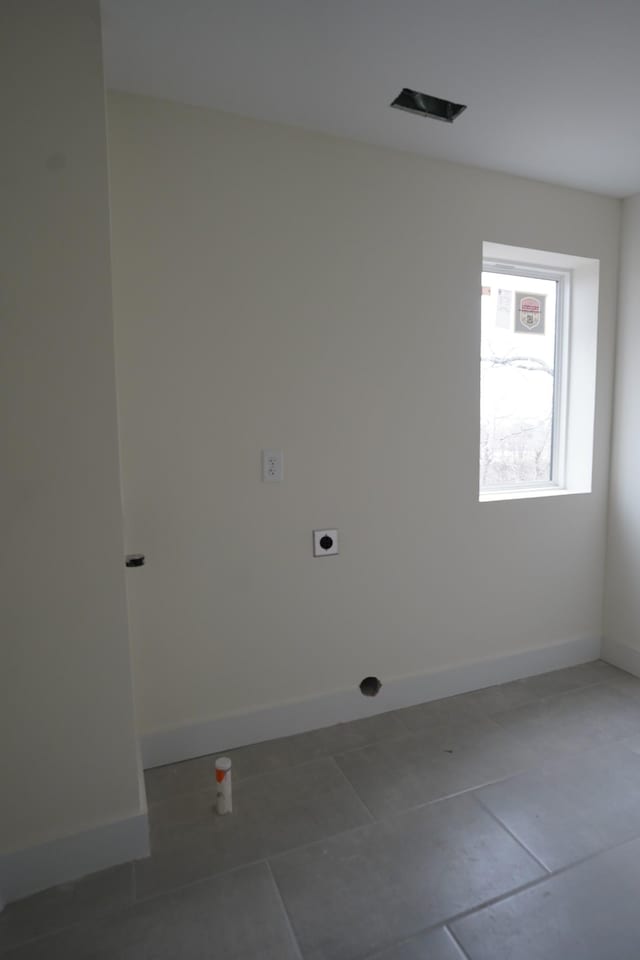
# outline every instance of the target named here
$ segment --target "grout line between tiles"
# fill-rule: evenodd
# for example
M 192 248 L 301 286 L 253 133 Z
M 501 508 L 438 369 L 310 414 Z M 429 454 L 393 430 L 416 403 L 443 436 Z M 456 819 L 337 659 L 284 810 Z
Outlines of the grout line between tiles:
M 0 945 L 0 958 L 6 957 L 10 960 L 12 955 L 23 948 L 35 945 L 50 938 L 58 937 L 78 928 L 103 921 L 126 912 L 136 905 L 135 897 L 126 903 L 118 906 L 114 906 L 89 918 L 77 919 L 48 931 L 7 946 Z M 130 894 L 135 895 L 135 861 L 128 861 L 127 865 L 131 867 L 131 883 Z M 5 910 L 13 904 L 6 904 Z M 13 901 L 17 904 L 22 901 Z
M 372 812 L 372 823 L 377 824 L 406 815 L 424 808 L 473 793 L 478 790 L 503 783 L 522 775 L 532 768 L 522 768 L 493 780 L 484 781 L 463 789 L 414 804 L 408 807 L 394 810 L 378 816 Z M 342 771 L 344 775 L 360 799 L 362 799 L 355 786 L 349 781 L 346 773 Z M 368 806 L 362 801 L 368 811 Z M 313 843 L 322 841 L 310 841 Z M 350 829 L 361 829 L 359 827 Z M 306 846 L 310 844 L 302 844 Z
M 474 799 L 491 818 L 545 871 L 543 879 L 560 871 L 552 871 L 531 852 L 522 841 L 509 830 L 475 795 L 475 791 L 494 784 L 505 782 L 523 773 L 523 770 L 515 771 L 509 775 L 469 787 L 462 790 L 399 810 L 395 810 L 381 816 L 375 816 L 333 756 L 322 759 L 331 759 L 350 788 L 354 793 L 371 819 L 370 821 L 338 832 L 327 835 L 293 847 L 288 847 L 268 854 L 268 859 L 274 859 L 317 844 L 329 842 L 336 838 L 391 820 L 406 816 L 424 808 L 469 794 L 473 795 Z M 210 873 L 198 879 L 153 893 L 135 901 L 140 903 L 206 880 L 212 879 L 260 862 L 261 858 L 243 863 L 219 872 Z M 582 859 L 589 859 L 610 848 L 604 848 Z M 561 869 L 566 869 L 584 861 L 579 860 Z M 623 843 L 629 842 L 635 837 L 628 837 Z
M 405 737 L 419 735 L 421 731 L 411 730 L 405 724 L 401 715 L 402 711 L 388 711 L 396 713 L 406 733 L 379 738 L 368 743 L 334 753 L 327 753 L 312 760 L 305 760 L 300 763 L 288 765 L 278 770 L 254 774 L 240 780 L 241 782 L 271 773 L 282 773 L 282 771 L 309 764 L 322 759 L 332 759 L 347 782 L 371 817 L 373 824 L 383 822 L 384 820 L 410 813 L 414 810 L 480 789 L 488 784 L 477 785 L 456 793 L 420 804 L 402 811 L 395 812 L 379 818 L 374 816 L 335 758 L 344 754 L 348 754 L 375 746 L 379 743 L 405 739 Z M 477 796 L 473 796 L 488 814 L 499 823 L 500 827 L 512 836 L 515 841 L 545 870 L 545 875 L 532 883 L 515 889 L 471 909 L 446 921 L 447 924 L 514 896 L 555 876 L 559 875 L 609 851 L 631 842 L 639 837 L 631 836 L 620 842 L 592 853 L 555 871 L 549 870 L 491 811 L 487 809 Z M 163 896 L 170 896 L 192 886 L 210 881 L 263 862 L 267 863 L 269 870 L 273 874 L 269 861 L 263 858 L 234 866 L 219 873 L 214 873 L 138 899 L 138 890 L 136 865 L 132 862 L 132 888 L 133 902 L 117 908 L 107 914 L 116 916 L 129 910 L 139 904 L 145 903 Z M 20 947 L 63 934 L 71 929 L 97 922 L 106 915 L 102 914 L 91 918 L 79 920 L 7 948 L 0 948 L 0 957 Z M 370 827 L 371 823 L 365 824 L 286 850 L 270 855 L 274 858 L 320 842 L 325 842 L 341 835 Z M 550 695 L 544 698 L 538 697 L 538 701 L 551 699 L 598 686 L 609 687 L 604 679 L 573 690 Z M 631 734 L 611 742 L 622 744 L 638 734 Z M 190 790 L 164 799 L 170 800 L 178 796 L 202 792 L 198 790 Z M 511 774 L 490 783 L 504 782 L 517 774 Z M 428 930 L 444 926 L 442 920 Z M 491 719 L 491 715 L 482 713 L 486 719 Z M 627 698 L 634 699 L 633 694 L 629 693 Z M 578 753 L 587 752 L 579 749 Z
M 420 731 L 412 731 L 405 727 L 403 732 L 381 737 L 359 745 L 329 752 L 321 753 L 309 759 L 305 759 L 273 769 L 268 769 L 245 775 L 234 775 L 234 785 L 238 786 L 261 777 L 276 775 L 281 775 L 285 772 L 325 760 L 371 748 L 383 742 L 395 742 L 420 733 Z M 215 789 L 215 782 L 210 785 L 202 785 L 198 787 L 180 791 L 149 801 L 149 808 L 189 795 L 208 792 Z M 178 766 L 184 763 L 189 763 L 190 759 L 170 764 L 164 766 Z M 218 752 L 193 759 L 197 760 L 220 755 Z M 264 741 L 246 746 L 258 746 L 262 744 L 276 741 Z M 233 762 L 233 749 L 227 752 Z M 304 736 L 304 733 L 291 736 Z M 311 734 L 316 731 L 306 731 Z M 245 747 L 233 748 L 239 750 Z M 163 769 L 160 767 L 148 769 Z M 277 739 L 289 739 L 286 737 Z
M 128 912 L 136 906 L 163 897 L 170 897 L 188 889 L 261 864 L 265 864 L 275 885 L 293 937 L 293 942 L 301 960 L 303 954 L 281 894 L 270 861 L 302 847 L 297 847 L 290 850 L 280 852 L 269 859 L 262 858 L 238 865 L 220 873 L 209 875 L 146 897 L 111 912 L 83 921 L 79 921 L 59 929 L 21 943 L 0 952 L 0 956 L 4 956 L 12 950 L 60 935 L 74 928 L 89 926 L 93 923 L 106 917 Z M 545 875 L 490 899 L 481 902 L 466 910 L 411 933 L 408 937 L 396 943 L 400 943 L 445 927 L 458 947 L 462 950 L 463 956 L 468 957 L 451 928 L 453 923 L 518 895 L 545 883 L 551 879 L 564 873 L 609 851 L 638 839 L 638 837 L 631 837 L 619 843 L 598 851 L 553 872 L 546 872 Z M 348 833 L 368 828 L 372 824 L 365 824 L 342 833 Z M 310 846 L 324 841 L 319 840 L 301 846 Z
M 278 884 L 270 863 L 267 859 L 265 862 L 283 912 L 287 926 L 298 954 L 299 960 L 303 960 L 303 953 L 290 916 L 288 911 L 281 891 Z
M 438 924 L 417 932 L 411 933 L 392 942 L 379 947 L 372 953 L 368 951 L 366 954 L 354 956 L 349 960 L 378 960 L 393 951 L 394 955 L 397 950 L 418 939 L 441 930 L 445 931 L 455 945 L 459 950 L 464 960 L 472 960 L 459 943 L 458 940 L 443 922 L 439 922 Z M 428 960 L 427 954 L 424 960 Z
M 471 786 L 415 805 L 404 810 L 396 811 L 386 816 L 398 816 L 419 809 L 469 794 L 471 794 L 475 791 L 506 782 L 528 771 L 524 769 L 521 769 L 502 777 Z
M 212 881 L 219 879 L 248 868 L 254 867 L 266 862 L 265 858 L 261 857 L 250 861 L 244 862 L 220 872 L 209 873 L 205 876 L 198 877 L 181 884 L 169 887 L 139 898 L 135 902 L 134 906 L 145 904 L 162 897 L 169 897 L 180 893 L 184 890 Z
M 271 860 L 317 844 L 330 841 L 335 838 L 369 828 L 373 825 L 410 814 L 425 807 L 475 791 L 491 784 L 503 782 L 512 778 L 516 773 L 485 784 L 479 785 L 399 811 L 395 811 L 379 818 L 373 815 L 345 774 L 336 763 L 346 781 L 354 791 L 366 811 L 373 817 L 371 821 L 339 832 L 269 854 Z M 557 871 L 551 871 L 514 835 L 505 826 L 475 795 L 474 797 L 478 804 L 494 819 L 505 832 L 509 833 L 522 849 L 538 863 L 545 872 L 544 876 L 534 882 L 539 882 L 573 867 L 614 847 L 606 847 L 566 866 Z M 222 871 L 208 874 L 204 877 L 156 892 L 135 901 L 137 903 L 147 902 L 161 896 L 179 891 L 194 884 L 205 882 L 235 871 L 246 868 L 263 861 L 259 859 L 240 864 Z M 613 846 L 619 846 L 638 838 L 632 836 Z M 516 890 L 504 894 L 499 900 L 512 895 Z M 481 909 L 477 906 L 474 910 Z
M 571 871 L 587 862 L 640 839 L 640 835 L 625 840 L 610 847 L 603 848 L 559 869 L 488 900 L 466 910 L 442 920 L 437 923 L 426 928 L 418 933 L 426 933 L 446 925 L 450 930 L 450 925 L 488 908 L 496 905 L 544 884 L 555 878 Z
M 433 932 L 439 929 L 446 928 L 462 951 L 464 956 L 468 957 L 467 952 L 462 947 L 452 929 L 451 925 L 467 917 L 480 912 L 544 884 L 554 878 L 570 871 L 586 862 L 625 845 L 638 840 L 639 836 L 624 841 L 591 854 L 579 860 L 557 870 L 480 903 L 464 911 L 438 921 L 412 933 L 406 938 L 396 942 L 394 946 L 404 942 Z M 357 960 L 368 960 L 367 956 Z M 374 953 L 373 958 L 378 955 Z
M 460 952 L 462 957 L 466 960 L 473 960 L 463 946 L 459 939 L 449 926 L 445 924 L 444 928 Z
M 475 792 L 472 792 L 472 796 L 475 802 L 490 816 L 492 820 L 514 840 L 548 875 L 552 874 L 551 869 L 537 856 L 529 848 L 506 824 L 502 822 L 498 816 L 489 808 Z
M 138 903 L 146 903 L 159 897 L 176 893 L 186 888 L 201 883 L 219 878 L 243 869 L 287 855 L 317 844 L 329 842 L 346 835 L 361 830 L 368 829 L 379 821 L 372 821 L 363 823 L 310 841 L 305 843 L 275 851 L 252 860 L 240 863 L 221 871 L 216 871 L 189 881 L 163 889 L 140 898 L 134 902 Z M 144 863 L 146 859 L 138 862 Z
M 489 688 L 481 688 L 477 691 L 469 691 L 463 694 L 457 694 L 405 708 L 397 708 L 384 713 L 396 715 L 403 729 L 403 733 L 396 733 L 374 739 L 360 745 L 322 753 L 315 757 L 290 764 L 286 764 L 274 770 L 266 770 L 237 777 L 235 783 L 240 784 L 261 777 L 301 767 L 319 760 L 347 755 L 374 747 L 379 744 L 404 740 L 407 736 L 417 737 L 425 733 L 428 728 L 428 724 L 416 729 L 408 726 L 402 716 L 405 711 L 413 710 L 418 707 L 472 694 Z M 589 682 L 581 686 L 548 694 L 544 696 L 536 695 L 532 700 L 512 710 L 528 707 L 535 703 L 540 703 L 575 694 L 597 687 L 615 688 L 609 687 L 605 678 Z M 522 745 L 526 743 L 502 725 L 495 718 L 511 709 L 491 712 L 479 709 L 477 716 L 494 724 L 504 733 L 512 737 L 514 741 Z M 202 786 L 197 789 L 183 790 L 165 797 L 150 801 L 150 807 L 164 803 L 172 799 L 196 793 L 206 792 L 214 787 Z M 190 762 L 216 756 L 218 752 L 148 769 L 161 769 L 165 766 L 179 766 Z M 316 732 L 315 729 L 291 736 L 302 736 Z M 232 756 L 234 750 L 243 750 L 243 746 L 226 751 Z M 245 746 L 260 746 L 260 742 L 256 744 L 249 744 Z M 627 694 L 628 699 L 633 699 L 633 694 Z M 289 738 L 283 737 L 266 743 Z M 532 678 L 522 678 L 523 683 Z M 350 723 L 355 721 L 345 721 L 345 725 Z
M 563 874 L 591 860 L 622 847 L 630 843 L 640 840 L 640 832 L 612 845 L 606 846 L 564 866 L 554 871 L 550 872 L 549 878 L 555 877 Z
M 334 726 L 346 725 L 379 716 L 394 714 L 400 722 L 404 730 L 403 734 L 394 734 L 374 739 L 356 746 L 320 754 L 314 760 L 343 755 L 359 751 L 374 746 L 379 743 L 403 739 L 408 734 L 413 736 L 421 734 L 428 728 L 428 723 L 422 728 L 411 728 L 404 722 L 403 713 L 421 707 L 481 692 L 494 686 L 500 686 L 504 684 L 496 684 L 489 687 L 484 687 L 447 697 L 426 701 L 406 707 L 395 708 L 369 717 L 364 717 L 351 721 L 345 721 L 287 736 L 276 738 L 270 741 L 260 741 L 238 747 L 226 749 L 226 754 L 232 756 L 234 751 L 293 737 L 315 733 L 319 730 L 330 729 Z M 589 681 L 583 685 L 545 695 L 533 695 L 531 700 L 524 703 L 517 707 L 496 711 L 490 713 L 478 708 L 477 716 L 495 722 L 494 717 L 511 710 L 529 706 L 533 704 L 581 692 L 596 686 L 607 686 L 607 679 Z M 280 772 L 284 769 L 291 769 L 313 762 L 313 760 L 303 760 L 292 764 L 288 764 L 276 770 L 267 770 L 237 778 L 235 782 L 240 783 L 259 776 Z M 217 751 L 210 754 L 204 754 L 183 760 L 148 768 L 144 772 L 176 766 L 220 755 L 223 751 Z M 199 792 L 208 788 L 204 787 L 199 790 L 188 790 L 151 802 L 160 803 L 175 796 Z M 546 674 L 536 675 L 531 676 L 504 683 L 524 682 Z
M 166 888 L 142 897 L 137 897 L 137 883 L 135 903 L 145 903 L 157 898 L 225 875 L 255 865 L 264 861 L 268 862 L 318 844 L 330 842 L 338 838 L 364 830 L 388 821 L 399 819 L 431 806 L 471 793 L 477 789 L 507 780 L 521 772 L 478 785 L 441 797 L 436 798 L 401 810 L 397 810 L 379 817 L 372 813 L 344 772 L 334 758 L 327 758 L 332 759 L 347 784 L 370 817 L 370 821 L 293 846 L 269 853 L 267 856 L 241 863 L 221 871 L 216 871 L 178 885 Z
M 546 867 L 544 875 L 480 903 L 460 913 L 441 919 L 436 923 L 412 933 L 409 938 L 426 933 L 480 911 L 528 890 L 608 852 L 640 839 L 640 833 L 613 845 L 594 852 L 555 871 L 548 871 Z M 262 858 L 243 863 L 218 873 L 211 874 L 165 890 L 160 891 L 138 900 L 136 904 L 146 903 L 159 897 L 173 895 L 187 889 L 266 862 L 272 872 L 271 861 L 308 847 L 327 842 L 347 834 L 367 829 L 390 818 L 383 818 L 383 820 L 361 825 L 336 834 L 272 854 L 267 858 Z M 419 808 L 392 815 L 399 816 L 413 812 Z M 421 807 L 430 806 L 425 804 Z
M 364 799 L 360 794 L 355 786 L 348 777 L 346 773 L 339 764 L 335 756 L 330 757 L 335 766 L 340 773 L 345 782 L 358 799 L 370 817 L 371 819 L 371 823 L 375 823 L 379 822 L 379 818 L 376 817 Z
M 538 886 L 552 878 L 546 875 L 482 902 L 464 911 L 446 918 L 441 918 L 436 922 L 412 933 L 410 938 L 426 935 L 444 927 L 454 936 L 450 925 L 471 915 L 482 911 Z M 457 945 L 458 939 L 454 937 Z M 464 955 L 468 956 L 465 950 Z

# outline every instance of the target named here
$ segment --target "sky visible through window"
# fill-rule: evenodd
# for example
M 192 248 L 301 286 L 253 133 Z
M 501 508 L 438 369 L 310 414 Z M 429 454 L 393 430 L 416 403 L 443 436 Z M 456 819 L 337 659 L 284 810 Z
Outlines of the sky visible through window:
M 481 403 L 480 488 L 552 481 L 554 380 L 555 374 L 557 281 L 499 273 L 483 272 L 481 306 Z

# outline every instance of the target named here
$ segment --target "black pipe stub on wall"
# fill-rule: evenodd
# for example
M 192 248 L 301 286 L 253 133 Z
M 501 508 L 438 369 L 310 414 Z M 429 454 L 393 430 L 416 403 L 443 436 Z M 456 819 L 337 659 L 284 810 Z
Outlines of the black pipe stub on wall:
M 364 696 L 373 697 L 377 695 L 382 687 L 382 682 L 376 677 L 370 676 L 364 678 L 359 685 L 359 689 Z
M 125 564 L 127 568 L 134 567 L 139 567 L 145 565 L 145 554 L 135 553 L 133 554 L 126 555 Z

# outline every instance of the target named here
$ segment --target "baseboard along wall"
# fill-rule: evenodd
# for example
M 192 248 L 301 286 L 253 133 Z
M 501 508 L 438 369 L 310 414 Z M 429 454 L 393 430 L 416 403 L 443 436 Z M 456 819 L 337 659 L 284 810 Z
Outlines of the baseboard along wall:
M 150 851 L 147 813 L 141 813 L 131 817 L 103 825 L 26 849 L 0 855 L 0 910 L 8 903 L 56 885 L 72 882 L 83 876 L 132 860 L 147 857 Z
M 550 645 L 454 666 L 431 672 L 388 680 L 381 676 L 383 687 L 375 698 L 362 697 L 356 683 L 352 688 L 297 701 L 291 701 L 146 734 L 141 737 L 142 762 L 145 769 L 231 749 L 248 744 L 304 732 L 385 712 L 597 659 L 601 654 L 601 637 L 582 637 Z

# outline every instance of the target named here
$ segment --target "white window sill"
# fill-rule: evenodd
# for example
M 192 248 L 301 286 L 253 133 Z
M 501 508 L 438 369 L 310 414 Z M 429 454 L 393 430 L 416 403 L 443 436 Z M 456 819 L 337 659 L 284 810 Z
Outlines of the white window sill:
M 479 495 L 479 502 L 490 502 L 508 500 L 535 499 L 539 498 L 558 497 L 570 495 L 578 495 L 592 492 L 590 490 L 574 489 L 555 487 L 529 487 L 531 488 L 510 489 L 506 489 L 491 491 L 481 491 Z

